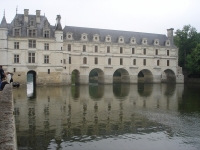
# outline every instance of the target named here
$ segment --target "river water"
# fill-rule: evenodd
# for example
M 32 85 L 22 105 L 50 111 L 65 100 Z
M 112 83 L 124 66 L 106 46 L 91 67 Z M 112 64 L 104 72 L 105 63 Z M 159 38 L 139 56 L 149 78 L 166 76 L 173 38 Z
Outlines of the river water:
M 28 84 L 28 89 L 21 87 L 18 89 L 13 89 L 13 96 L 15 108 L 15 115 L 18 150 L 28 149 L 39 150 L 127 150 L 133 149 L 140 150 L 200 150 L 200 85 L 166 84 L 130 84 L 102 85 L 93 84 L 89 85 L 71 86 L 47 86 L 32 88 L 32 84 Z

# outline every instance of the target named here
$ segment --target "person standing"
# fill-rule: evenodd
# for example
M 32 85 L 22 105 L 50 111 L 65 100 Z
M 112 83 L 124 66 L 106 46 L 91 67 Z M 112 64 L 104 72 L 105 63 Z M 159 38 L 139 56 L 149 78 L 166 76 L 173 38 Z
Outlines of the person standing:
M 0 87 L 1 85 L 2 79 L 6 77 L 6 73 L 5 75 L 2 65 L 0 65 Z

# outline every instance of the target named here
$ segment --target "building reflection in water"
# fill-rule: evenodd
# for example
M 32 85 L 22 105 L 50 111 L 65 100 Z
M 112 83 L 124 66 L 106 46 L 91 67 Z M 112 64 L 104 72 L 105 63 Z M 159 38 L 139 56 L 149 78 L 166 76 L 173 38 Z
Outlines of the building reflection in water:
M 63 141 L 68 142 L 66 141 L 75 142 L 73 141 L 85 142 L 94 140 L 97 136 L 102 139 L 125 134 L 127 133 L 136 134 L 140 132 L 147 133 L 162 131 L 163 127 L 161 124 L 151 121 L 140 114 L 136 110 L 145 108 L 146 109 L 157 109 L 166 110 L 168 109 L 177 111 L 178 107 L 178 102 L 179 96 L 182 96 L 183 86 L 170 85 L 164 84 L 121 84 L 117 85 L 85 85 L 77 86 L 45 87 L 37 87 L 37 94 L 34 101 L 29 99 L 27 101 L 26 88 L 22 88 L 13 91 L 13 99 L 15 99 L 15 108 L 16 126 L 18 141 L 18 145 L 20 148 L 27 147 L 34 149 L 47 149 L 50 143 L 54 143 L 58 149 Z M 21 97 L 17 97 L 20 93 Z M 170 131 L 170 129 L 166 129 L 166 131 Z

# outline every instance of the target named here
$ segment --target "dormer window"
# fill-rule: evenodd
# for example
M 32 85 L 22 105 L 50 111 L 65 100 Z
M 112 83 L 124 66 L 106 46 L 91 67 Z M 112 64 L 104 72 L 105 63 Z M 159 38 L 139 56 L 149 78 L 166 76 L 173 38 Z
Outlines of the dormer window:
M 170 40 L 166 40 L 165 45 L 166 46 L 170 46 Z
M 146 44 L 145 45 L 147 44 L 147 39 L 145 38 L 142 39 L 142 44 Z
M 21 29 L 19 28 L 15 28 L 13 34 L 13 36 L 21 36 Z
M 124 37 L 122 36 L 121 35 L 118 39 L 119 44 L 120 43 L 124 43 Z
M 132 44 L 136 44 L 136 38 L 134 37 L 133 36 L 130 40 L 131 45 Z
M 34 21 L 30 21 L 30 26 L 33 26 L 34 25 Z
M 81 40 L 87 41 L 85 40 L 87 40 L 87 34 L 85 33 L 84 32 L 81 36 Z
M 154 40 L 154 45 L 159 45 L 159 40 L 157 39 Z
M 99 41 L 99 35 L 97 34 L 96 33 L 93 37 L 93 41 Z
M 36 37 L 36 29 L 28 29 L 28 37 Z
M 68 32 L 67 34 L 66 32 L 66 39 L 68 40 L 72 40 L 73 38 L 73 33 Z
M 108 34 L 105 38 L 105 42 L 111 42 L 111 36 L 109 35 Z
M 44 31 L 44 38 L 49 38 L 50 34 L 50 31 Z

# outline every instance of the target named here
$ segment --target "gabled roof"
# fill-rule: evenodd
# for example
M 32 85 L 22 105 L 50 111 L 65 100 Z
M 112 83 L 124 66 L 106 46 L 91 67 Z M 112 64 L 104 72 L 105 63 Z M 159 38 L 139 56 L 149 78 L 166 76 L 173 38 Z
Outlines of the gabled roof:
M 108 35 L 112 36 L 111 37 L 112 43 L 118 43 L 118 38 L 121 36 L 125 37 L 124 38 L 124 43 L 128 44 L 130 43 L 130 39 L 134 37 L 136 40 L 137 44 L 141 44 L 143 38 L 147 38 L 148 45 L 152 45 L 154 44 L 154 40 L 157 39 L 159 40 L 159 45 L 163 46 L 165 45 L 165 41 L 169 39 L 168 38 L 166 35 L 162 34 L 146 33 L 129 31 L 111 30 L 105 29 L 87 28 L 83 27 L 65 26 L 63 31 L 64 35 L 64 37 L 66 37 L 66 33 L 69 32 L 73 33 L 73 39 L 78 41 L 79 40 L 81 39 L 81 34 L 85 33 L 88 34 L 88 41 L 92 41 L 93 39 L 93 35 L 98 34 L 100 39 L 100 42 L 105 42 L 105 37 Z
M 29 24 L 31 20 L 37 21 L 36 20 L 36 15 L 28 15 L 28 23 L 24 21 L 24 14 L 16 14 L 16 15 L 11 23 L 9 24 L 8 29 L 8 35 L 11 36 L 13 35 L 13 28 L 16 27 L 15 24 L 16 19 L 19 23 L 19 26 L 21 30 L 21 36 L 23 37 L 27 37 L 27 27 L 29 27 Z M 48 21 L 46 17 L 44 16 L 40 16 L 40 23 L 38 23 L 34 26 L 37 28 L 37 37 L 43 37 L 43 32 L 45 24 L 46 19 Z M 55 31 L 54 27 L 50 25 L 49 27 L 51 32 L 50 33 L 50 38 L 54 38 L 54 31 Z
M 0 27 L 1 28 L 8 28 L 5 16 L 4 16 L 1 22 Z

